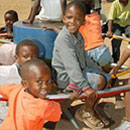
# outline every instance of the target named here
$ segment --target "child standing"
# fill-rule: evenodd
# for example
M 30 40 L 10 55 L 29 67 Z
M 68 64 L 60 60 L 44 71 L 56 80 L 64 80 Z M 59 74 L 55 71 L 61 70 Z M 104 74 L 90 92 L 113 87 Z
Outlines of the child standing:
M 124 34 L 125 32 L 125 34 L 129 39 L 130 37 L 130 0 L 115 0 L 112 4 L 109 14 L 108 19 L 109 20 L 108 23 L 108 29 L 107 36 L 111 39 L 114 32 L 116 36 L 117 35 L 121 36 L 123 32 Z M 116 64 L 119 60 L 120 56 L 120 52 L 121 40 L 113 39 L 112 40 L 112 56 L 114 60 L 114 61 Z
M 36 15 L 36 19 L 37 19 L 41 21 L 62 21 L 62 17 L 64 12 L 64 9 L 66 5 L 66 0 L 36 0 L 33 6 L 28 19 L 25 21 L 23 22 L 26 23 L 33 23 L 33 22 L 35 18 L 35 16 L 40 6 L 41 6 L 41 10 L 37 16 Z
M 5 27 L 0 28 L 0 33 L 5 32 L 7 33 L 7 37 L 6 38 L 11 40 L 12 42 L 13 40 L 13 26 L 14 22 L 18 21 L 18 16 L 17 12 L 13 10 L 10 10 L 6 12 L 4 16 L 5 22 Z
M 129 102 L 130 98 L 130 92 L 126 92 L 128 93 L 125 93 L 125 105 L 126 119 L 121 125 L 121 126 L 115 129 L 116 130 L 122 130 L 125 129 L 123 130 L 130 129 L 130 100 Z M 124 51 L 116 67 L 113 68 L 111 72 L 112 74 L 116 75 L 116 74 L 122 65 L 126 62 L 129 57 L 130 59 L 130 45 L 128 45 L 128 48 L 124 50 Z M 130 78 L 128 81 L 128 84 L 130 84 Z
M 79 31 L 80 27 L 84 24 L 84 18 L 86 13 L 86 9 L 83 3 L 80 2 L 76 0 L 68 4 L 68 5 L 65 10 L 65 14 L 63 17 L 63 21 L 65 25 L 58 35 L 55 41 L 54 48 L 53 52 L 52 65 L 57 72 L 57 80 L 58 86 L 62 88 L 66 88 L 66 92 L 70 90 L 83 92 L 88 98 L 87 102 L 85 103 L 85 107 L 79 109 L 76 113 L 76 117 L 83 122 L 89 127 L 93 129 L 98 128 L 103 128 L 105 124 L 103 119 L 97 116 L 96 112 L 94 108 L 96 104 L 97 99 L 96 96 L 96 91 L 98 90 L 105 89 L 107 82 L 110 78 L 110 76 L 100 71 L 96 65 L 89 57 L 90 56 L 85 56 L 84 45 L 84 41 L 82 36 Z

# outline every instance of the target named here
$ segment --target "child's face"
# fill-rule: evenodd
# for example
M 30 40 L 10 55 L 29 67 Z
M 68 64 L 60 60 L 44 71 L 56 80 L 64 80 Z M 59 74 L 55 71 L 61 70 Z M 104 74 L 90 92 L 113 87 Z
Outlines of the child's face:
M 6 26 L 12 29 L 13 27 L 13 23 L 16 22 L 16 19 L 13 18 L 12 15 L 7 13 L 4 17 Z
M 76 35 L 79 30 L 80 26 L 84 24 L 84 16 L 82 11 L 76 6 L 71 6 L 71 7 L 67 9 L 63 18 L 63 21 L 65 25 L 69 32 L 75 35 Z
M 26 91 L 32 95 L 37 98 L 45 99 L 45 98 L 50 91 L 51 87 L 50 79 L 51 75 L 50 77 L 50 72 L 48 68 L 40 67 L 33 67 L 31 68 L 32 70 L 31 74 L 30 72 L 29 75 L 28 80 L 27 78 L 24 88 L 25 86 Z
M 37 49 L 35 47 L 31 46 L 22 46 L 19 51 L 19 54 L 15 56 L 16 60 L 20 67 L 25 61 L 32 59 L 33 58 L 38 58 L 38 54 L 39 56 Z

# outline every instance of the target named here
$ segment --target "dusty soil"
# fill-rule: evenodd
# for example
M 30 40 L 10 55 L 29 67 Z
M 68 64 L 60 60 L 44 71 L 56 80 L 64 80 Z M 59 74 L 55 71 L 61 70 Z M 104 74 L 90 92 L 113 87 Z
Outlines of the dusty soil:
M 3 17 L 5 12 L 8 10 L 12 9 L 17 11 L 19 16 L 19 20 L 23 20 L 27 18 L 29 14 L 31 6 L 31 1 L 29 0 L 0 0 L 0 17 L 1 15 L 0 23 L 0 27 L 3 26 L 4 26 L 4 19 Z M 107 116 L 110 121 L 110 123 L 109 127 L 104 129 L 105 130 L 112 130 L 116 127 L 121 123 L 121 121 L 125 115 L 125 110 L 115 110 L 115 98 L 113 97 L 109 97 L 111 98 L 103 98 L 100 104 L 101 108 L 103 108 L 99 110 L 101 111 L 105 111 L 105 115 Z M 70 121 L 65 118 L 61 118 L 63 119 L 57 124 L 56 130 L 76 130 L 75 128 Z M 108 1 L 103 0 L 103 5 L 105 9 L 106 13 L 106 15 L 108 15 L 109 9 L 111 5 L 111 2 L 106 2 Z M 111 46 L 110 39 L 107 39 L 106 37 L 105 42 L 110 48 L 111 50 Z M 121 47 L 121 53 L 126 47 L 127 43 L 125 42 L 124 41 Z M 74 105 L 82 103 L 79 101 L 77 101 L 72 104 L 73 108 L 74 111 L 77 107 L 78 106 L 74 107 Z M 86 127 L 80 122 L 78 123 L 81 125 L 81 130 L 89 130 L 88 128 L 84 128 Z M 128 60 L 126 64 L 129 65 L 130 65 L 130 60 Z M 123 78 L 126 78 L 126 75 L 125 77 L 121 77 Z M 130 76 L 128 75 L 127 75 L 128 78 Z

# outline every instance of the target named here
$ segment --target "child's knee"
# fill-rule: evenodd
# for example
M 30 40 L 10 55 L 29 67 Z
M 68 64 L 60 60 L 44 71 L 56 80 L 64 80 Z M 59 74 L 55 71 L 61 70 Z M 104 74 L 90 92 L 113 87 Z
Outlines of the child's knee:
M 99 78 L 97 86 L 97 90 L 100 90 L 105 88 L 106 82 L 106 78 L 105 80 L 104 76 L 100 75 Z

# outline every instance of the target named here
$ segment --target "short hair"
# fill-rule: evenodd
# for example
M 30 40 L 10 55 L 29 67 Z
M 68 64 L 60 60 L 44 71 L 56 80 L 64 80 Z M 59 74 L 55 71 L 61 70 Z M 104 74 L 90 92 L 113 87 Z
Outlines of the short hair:
M 32 70 L 30 66 L 35 66 L 39 68 L 41 67 L 45 67 L 44 68 L 49 70 L 50 71 L 49 67 L 47 65 L 43 60 L 39 59 L 32 59 L 30 60 L 29 60 L 23 63 L 20 68 L 20 75 L 22 78 L 23 79 L 27 78 L 26 77 L 30 72 Z M 26 72 L 26 73 L 25 74 L 25 72 Z
M 94 8 L 94 4 L 95 0 L 78 0 L 81 2 L 85 5 L 86 9 L 86 14 L 90 14 L 92 9 Z
M 27 40 L 23 40 L 17 44 L 15 51 L 16 55 L 19 55 L 20 48 L 24 46 L 31 46 L 36 49 L 37 49 L 38 55 L 39 53 L 39 48 L 38 47 L 32 40 L 26 39 Z
M 18 15 L 16 11 L 14 10 L 10 10 L 6 12 L 5 15 L 10 14 L 17 22 L 18 20 Z
M 83 13 L 84 17 L 86 14 L 86 8 L 84 4 L 78 0 L 74 0 L 68 4 L 65 9 L 65 14 L 66 12 L 70 7 L 75 6 L 79 8 Z

